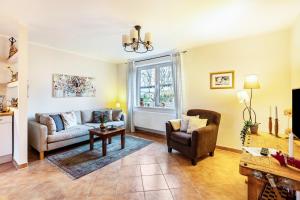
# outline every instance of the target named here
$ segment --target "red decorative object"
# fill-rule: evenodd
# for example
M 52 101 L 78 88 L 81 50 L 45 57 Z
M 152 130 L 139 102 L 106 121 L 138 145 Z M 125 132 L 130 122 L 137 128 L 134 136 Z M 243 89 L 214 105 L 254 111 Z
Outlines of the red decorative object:
M 286 167 L 287 165 L 300 169 L 300 160 L 297 159 L 293 157 L 289 157 L 288 155 L 281 154 L 283 153 L 280 151 L 279 152 L 275 152 L 277 153 L 275 154 L 270 155 L 277 160 L 278 160 L 281 166 L 285 166 Z

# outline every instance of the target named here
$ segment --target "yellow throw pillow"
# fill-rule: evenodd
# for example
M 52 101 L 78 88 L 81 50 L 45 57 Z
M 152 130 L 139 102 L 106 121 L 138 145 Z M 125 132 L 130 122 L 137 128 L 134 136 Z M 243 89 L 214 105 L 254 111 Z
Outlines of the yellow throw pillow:
M 195 116 L 189 116 L 182 114 L 181 124 L 180 131 L 185 132 L 187 132 L 189 124 L 190 119 L 193 118 L 199 118 L 199 115 Z
M 174 131 L 176 131 L 180 130 L 181 124 L 181 119 L 172 119 L 174 120 L 169 120 L 169 121 L 171 124 Z
M 195 118 L 190 118 L 189 121 L 188 130 L 187 128 L 187 133 L 192 133 L 193 131 L 203 127 L 206 127 L 207 125 L 207 121 L 209 120 L 205 119 Z

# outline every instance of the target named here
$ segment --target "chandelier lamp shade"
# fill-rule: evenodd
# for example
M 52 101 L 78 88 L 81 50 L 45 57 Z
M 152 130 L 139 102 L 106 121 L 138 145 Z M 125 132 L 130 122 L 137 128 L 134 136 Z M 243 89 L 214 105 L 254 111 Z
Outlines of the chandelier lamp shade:
M 140 25 L 136 25 L 133 29 L 130 30 L 130 34 L 129 35 L 125 34 L 122 37 L 122 44 L 126 52 L 145 53 L 154 49 L 152 45 L 152 34 L 149 32 L 145 33 L 144 42 L 141 38 L 141 27 Z

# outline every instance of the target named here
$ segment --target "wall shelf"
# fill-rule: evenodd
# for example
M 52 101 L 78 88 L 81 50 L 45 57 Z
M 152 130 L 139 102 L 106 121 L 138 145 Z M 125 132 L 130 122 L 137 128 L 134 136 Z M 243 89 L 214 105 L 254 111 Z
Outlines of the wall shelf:
M 10 88 L 18 87 L 18 83 L 19 85 L 18 81 L 14 81 L 16 82 L 11 82 L 7 84 L 7 87 Z
M 8 58 L 0 57 L 0 62 L 7 65 L 12 65 L 17 63 L 17 61 L 18 53 L 14 54 L 12 57 Z

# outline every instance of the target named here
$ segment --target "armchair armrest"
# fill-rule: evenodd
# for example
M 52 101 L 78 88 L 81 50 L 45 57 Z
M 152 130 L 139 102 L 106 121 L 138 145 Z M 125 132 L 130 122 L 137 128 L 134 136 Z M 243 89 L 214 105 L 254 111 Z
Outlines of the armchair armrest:
M 211 124 L 207 126 L 193 131 L 192 134 L 192 148 L 196 151 L 197 155 L 203 155 L 207 153 L 213 152 L 215 150 L 217 138 L 217 125 L 213 124 Z
M 170 121 L 166 122 L 166 133 L 167 139 L 169 139 L 172 132 L 174 131 L 172 126 L 170 122 L 168 122 Z
M 37 151 L 42 152 L 47 151 L 47 139 L 48 133 L 47 126 L 45 125 L 43 125 L 34 121 L 29 121 L 28 126 L 28 134 L 29 144 L 37 150 Z

